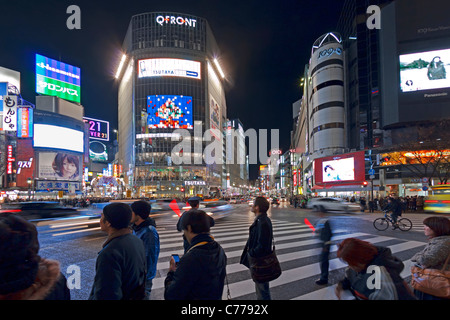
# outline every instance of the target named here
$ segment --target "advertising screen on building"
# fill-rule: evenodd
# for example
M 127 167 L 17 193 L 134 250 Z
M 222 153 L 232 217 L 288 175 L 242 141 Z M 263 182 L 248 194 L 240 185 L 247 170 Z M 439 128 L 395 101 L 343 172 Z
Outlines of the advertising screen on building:
M 89 139 L 101 140 L 105 141 L 109 141 L 109 122 L 107 121 L 96 119 L 85 117 L 83 117 L 83 121 L 89 124 Z
M 158 128 L 172 128 L 193 129 L 193 116 L 192 97 L 188 96 L 172 95 L 152 95 L 147 97 L 147 126 L 149 129 Z
M 61 180 L 76 181 L 80 181 L 82 177 L 82 165 L 81 156 L 62 152 L 40 152 L 38 158 L 38 176 L 40 179 Z
M 17 137 L 22 138 L 29 138 L 33 136 L 33 109 L 28 107 L 20 107 L 17 111 Z
M 64 127 L 57 126 L 53 125 L 43 124 L 39 124 L 35 123 L 33 129 L 34 133 L 33 142 L 33 147 L 49 148 L 66 150 L 78 152 L 84 152 L 84 132 Z
M 75 102 L 80 103 L 80 68 L 37 54 L 36 55 L 36 92 L 41 94 L 54 96 Z
M 447 75 L 447 71 L 450 71 L 450 49 L 445 49 L 439 50 L 421 52 L 399 55 L 400 65 L 400 87 L 402 92 L 407 92 L 423 90 L 446 88 L 450 87 L 450 75 Z
M 321 158 L 316 159 L 314 163 L 314 180 L 317 185 L 338 185 L 342 184 L 346 185 L 351 184 L 360 183 L 365 180 L 365 166 L 364 151 L 360 151 L 351 153 Z
M 323 182 L 347 181 L 351 181 L 355 179 L 354 164 L 354 157 L 348 158 L 335 160 L 325 161 L 322 162 L 322 172 Z
M 100 141 L 96 141 L 94 140 L 89 142 L 89 157 L 94 161 L 104 162 L 108 161 L 108 149 L 106 145 Z
M 158 77 L 162 76 L 175 77 L 184 77 L 188 78 L 201 79 L 201 63 L 196 61 L 179 59 L 165 58 L 154 58 L 150 59 L 144 59 L 138 61 L 138 78 L 147 77 Z

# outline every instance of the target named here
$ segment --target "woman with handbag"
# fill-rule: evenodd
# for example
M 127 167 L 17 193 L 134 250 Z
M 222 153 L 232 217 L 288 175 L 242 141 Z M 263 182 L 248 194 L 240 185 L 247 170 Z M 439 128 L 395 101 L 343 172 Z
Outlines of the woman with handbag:
M 240 263 L 249 268 L 251 272 L 252 278 L 255 282 L 256 295 L 258 300 L 271 300 L 269 285 L 269 281 L 281 274 L 281 270 L 272 245 L 273 241 L 273 231 L 271 221 L 267 214 L 269 207 L 269 203 L 265 197 L 257 197 L 251 210 L 256 215 L 253 223 L 249 229 L 249 237 L 241 256 Z
M 414 289 L 415 295 L 421 300 L 433 300 L 450 299 L 450 265 L 449 261 L 450 251 L 450 220 L 445 217 L 434 217 L 428 217 L 423 221 L 424 227 L 424 233 L 429 240 L 423 250 L 415 254 L 410 260 L 416 264 L 412 266 L 411 271 L 412 277 L 411 284 Z

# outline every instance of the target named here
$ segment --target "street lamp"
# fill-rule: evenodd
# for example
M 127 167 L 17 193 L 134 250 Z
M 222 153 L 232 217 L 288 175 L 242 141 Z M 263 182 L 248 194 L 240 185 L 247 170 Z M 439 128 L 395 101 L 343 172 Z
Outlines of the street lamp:
M 31 185 L 33 182 L 34 181 L 30 178 L 27 179 L 28 189 L 28 198 L 29 202 L 31 198 Z

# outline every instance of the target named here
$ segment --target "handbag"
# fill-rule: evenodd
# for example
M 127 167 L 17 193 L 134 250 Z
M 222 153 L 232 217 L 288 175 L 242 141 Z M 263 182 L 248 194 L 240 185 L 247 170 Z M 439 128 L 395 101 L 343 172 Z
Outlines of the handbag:
M 263 283 L 271 281 L 277 279 L 282 273 L 280 264 L 276 255 L 275 248 L 274 240 L 272 238 L 273 242 L 272 252 L 266 256 L 260 257 L 252 257 L 249 253 L 248 256 L 249 266 L 251 274 L 253 281 L 259 283 Z
M 423 268 L 417 265 L 411 266 L 411 275 L 412 273 L 411 285 L 414 289 L 437 297 L 450 298 L 450 271 L 446 271 L 450 256 L 450 254 L 446 260 L 442 269 L 441 270 L 433 269 Z

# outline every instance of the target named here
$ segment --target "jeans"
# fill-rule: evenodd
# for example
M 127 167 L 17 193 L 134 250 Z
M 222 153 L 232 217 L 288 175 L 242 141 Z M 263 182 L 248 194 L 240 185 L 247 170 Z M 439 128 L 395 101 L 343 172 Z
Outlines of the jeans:
M 256 293 L 258 301 L 259 300 L 271 300 L 271 298 L 269 286 L 269 282 L 261 283 L 259 283 L 255 282 Z
M 329 258 L 330 246 L 329 244 L 325 245 L 324 243 L 320 256 L 320 267 L 321 273 L 320 280 L 324 281 L 328 281 L 329 269 Z
M 153 283 L 152 285 L 152 283 L 153 279 L 148 279 L 146 280 L 145 289 L 145 300 L 150 300 L 151 291 Z

